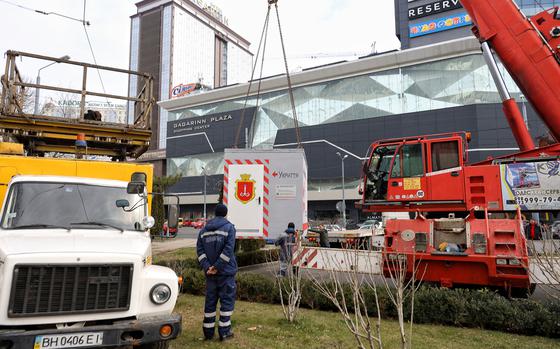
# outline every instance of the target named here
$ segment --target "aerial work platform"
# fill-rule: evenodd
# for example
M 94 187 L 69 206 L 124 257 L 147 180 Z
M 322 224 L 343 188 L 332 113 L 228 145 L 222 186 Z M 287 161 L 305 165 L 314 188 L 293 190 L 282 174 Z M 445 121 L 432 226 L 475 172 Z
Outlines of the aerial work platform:
M 47 152 L 68 153 L 76 153 L 76 142 L 78 138 L 86 141 L 88 147 L 80 150 L 89 155 L 100 155 L 112 157 L 116 160 L 124 160 L 128 157 L 137 158 L 147 150 L 150 144 L 151 132 L 151 114 L 155 101 L 153 97 L 153 77 L 147 74 L 129 70 L 121 69 L 14 51 L 7 51 L 6 56 L 6 64 L 5 71 L 1 78 L 2 90 L 0 102 L 0 134 L 23 145 L 29 155 L 42 155 Z M 41 60 L 56 63 L 81 67 L 82 73 L 81 89 L 74 89 L 28 82 L 24 81 L 16 63 L 17 57 Z M 127 81 L 136 81 L 138 94 L 130 97 L 91 91 L 87 90 L 87 77 L 96 70 L 115 73 L 126 74 Z M 76 100 L 75 115 L 69 116 L 62 110 L 55 108 L 45 111 L 45 106 L 38 112 L 37 103 L 34 111 L 29 109 L 29 99 L 40 90 L 46 90 L 68 95 L 80 95 Z M 86 105 L 87 96 L 91 96 L 128 102 L 134 108 L 128 107 L 130 111 L 134 110 L 134 117 L 125 117 L 122 123 L 106 120 L 102 112 Z M 128 119 L 134 121 L 129 124 Z

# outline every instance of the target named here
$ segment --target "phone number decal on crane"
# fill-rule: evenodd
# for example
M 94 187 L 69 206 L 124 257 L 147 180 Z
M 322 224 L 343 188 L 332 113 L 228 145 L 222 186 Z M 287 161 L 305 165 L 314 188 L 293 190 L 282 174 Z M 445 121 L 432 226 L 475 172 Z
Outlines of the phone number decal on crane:
M 521 197 L 519 195 L 516 199 L 517 204 L 522 205 L 532 203 L 536 204 L 539 203 L 547 204 L 548 203 L 556 203 L 560 202 L 560 197 L 529 197 L 525 196 Z
M 556 160 L 551 161 L 523 162 L 500 165 L 501 182 L 502 190 L 502 197 L 505 210 L 514 210 L 518 207 L 524 210 L 556 210 L 560 209 L 560 161 Z

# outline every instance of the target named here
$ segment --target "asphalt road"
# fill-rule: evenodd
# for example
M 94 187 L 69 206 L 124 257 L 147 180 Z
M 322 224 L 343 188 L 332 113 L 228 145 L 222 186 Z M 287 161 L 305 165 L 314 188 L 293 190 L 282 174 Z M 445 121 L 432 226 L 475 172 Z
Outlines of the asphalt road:
M 189 227 L 181 227 L 180 229 L 179 227 L 178 236 L 180 238 L 187 238 L 196 239 L 198 236 L 199 229 L 197 229 Z

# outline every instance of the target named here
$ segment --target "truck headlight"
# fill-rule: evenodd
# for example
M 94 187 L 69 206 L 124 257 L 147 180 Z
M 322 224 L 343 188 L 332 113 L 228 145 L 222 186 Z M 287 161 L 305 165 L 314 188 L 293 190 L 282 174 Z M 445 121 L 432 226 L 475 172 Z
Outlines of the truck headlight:
M 169 286 L 165 284 L 157 284 L 151 289 L 150 294 L 150 298 L 153 303 L 159 305 L 166 303 L 171 297 L 171 290 Z
M 146 216 L 142 218 L 142 223 L 145 229 L 149 229 L 153 227 L 155 224 L 155 219 L 151 216 Z
M 496 259 L 496 264 L 499 265 L 507 265 L 508 263 L 507 264 L 507 259 Z

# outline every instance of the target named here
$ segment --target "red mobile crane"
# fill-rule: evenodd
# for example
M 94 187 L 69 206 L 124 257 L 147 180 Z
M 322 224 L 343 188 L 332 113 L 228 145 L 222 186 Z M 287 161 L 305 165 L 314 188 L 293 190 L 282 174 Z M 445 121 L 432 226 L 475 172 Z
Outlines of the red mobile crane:
M 521 152 L 468 165 L 467 150 L 470 134 L 462 132 L 377 141 L 371 145 L 363 170 L 364 178 L 361 191 L 363 198 L 357 206 L 368 212 L 410 212 L 416 215 L 414 219 L 387 220 L 385 231 L 384 270 L 386 276 L 393 265 L 389 260 L 406 256 L 408 272 L 412 275 L 414 264 L 419 265 L 423 280 L 444 286 L 467 285 L 499 287 L 511 293 L 525 293 L 531 287 L 528 269 L 529 261 L 520 210 L 560 210 L 560 191 L 558 186 L 560 161 L 560 93 L 560 11 L 558 7 L 540 13 L 528 19 L 512 0 L 460 0 L 474 22 L 473 33 L 479 38 L 484 56 L 500 93 L 506 117 Z M 493 56 L 492 48 L 549 129 L 557 143 L 536 149 L 515 101 L 508 93 Z M 542 188 L 539 196 L 526 196 L 532 188 Z

